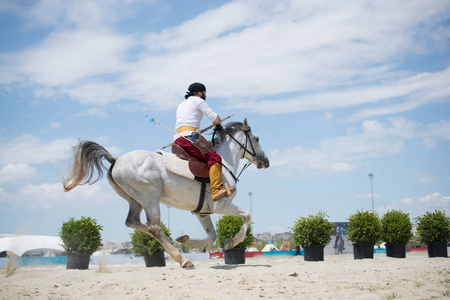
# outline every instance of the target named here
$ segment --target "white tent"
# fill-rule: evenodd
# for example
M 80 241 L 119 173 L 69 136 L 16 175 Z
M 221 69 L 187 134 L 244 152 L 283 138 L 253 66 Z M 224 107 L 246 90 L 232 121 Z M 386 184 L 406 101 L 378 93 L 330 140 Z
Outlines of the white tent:
M 276 245 L 272 244 L 268 243 L 270 244 L 265 245 L 265 247 L 260 251 L 264 252 L 273 251 L 273 250 L 278 251 L 278 248 L 274 246 Z
M 5 251 L 9 251 L 18 256 L 22 256 L 25 252 L 36 249 L 49 249 L 53 250 L 64 251 L 61 245 L 59 245 L 63 243 L 59 237 L 50 236 L 30 235 L 14 235 L 0 238 L 0 253 Z
M 255 247 L 251 247 L 246 251 L 251 252 L 259 252 L 259 250 Z

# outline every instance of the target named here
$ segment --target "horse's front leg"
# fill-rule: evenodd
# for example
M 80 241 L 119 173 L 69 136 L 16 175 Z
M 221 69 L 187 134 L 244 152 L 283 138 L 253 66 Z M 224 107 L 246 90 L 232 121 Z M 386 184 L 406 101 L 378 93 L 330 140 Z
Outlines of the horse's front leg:
M 251 219 L 250 214 L 237 206 L 233 204 L 227 199 L 223 199 L 222 201 L 218 201 L 215 206 L 214 213 L 241 217 L 243 220 L 243 224 L 240 230 L 236 236 L 230 239 L 228 239 L 223 249 L 226 250 L 233 248 L 240 243 L 244 241 Z
M 195 248 L 205 246 L 211 244 L 215 242 L 217 237 L 210 215 L 204 215 L 196 213 L 194 213 L 200 222 L 206 233 L 208 237 L 204 239 L 192 239 L 187 235 L 182 236 L 176 239 L 177 242 Z

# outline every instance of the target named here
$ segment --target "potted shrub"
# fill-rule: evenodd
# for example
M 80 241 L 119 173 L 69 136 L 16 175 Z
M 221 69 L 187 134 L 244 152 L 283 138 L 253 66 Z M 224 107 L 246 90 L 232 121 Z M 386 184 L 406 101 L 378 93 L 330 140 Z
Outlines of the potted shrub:
M 148 234 L 147 234 L 137 230 L 130 234 L 132 247 L 131 251 L 138 257 L 143 257 L 145 262 L 146 267 L 166 266 L 165 258 L 164 253 L 164 249 L 160 243 L 154 238 Z M 171 234 L 169 229 L 161 222 L 161 225 L 166 236 L 171 240 Z
M 372 211 L 366 211 L 362 210 L 352 215 L 350 215 L 348 224 L 347 235 L 348 239 L 353 242 L 354 259 L 360 259 L 369 258 L 373 259 L 374 247 L 375 243 L 380 239 L 381 227 L 381 222 L 376 212 Z
M 292 226 L 293 234 L 292 239 L 294 243 L 304 248 L 304 261 L 324 261 L 324 246 L 329 243 L 331 239 L 331 235 L 333 228 L 332 223 L 328 221 L 328 216 L 322 212 L 320 212 L 316 215 L 309 215 L 309 217 L 302 217 L 296 220 L 293 227 Z
M 81 219 L 70 218 L 67 222 L 64 222 L 58 233 L 63 243 L 62 246 L 67 253 L 66 269 L 88 269 L 90 257 L 101 245 L 101 235 L 100 231 L 103 230 L 102 225 L 97 224 L 97 220 L 87 217 L 82 216 Z
M 386 254 L 388 257 L 405 258 L 406 256 L 406 244 L 412 236 L 412 224 L 408 215 L 410 214 L 404 213 L 400 210 L 392 210 L 385 213 L 381 220 L 381 239 L 385 242 L 386 246 Z
M 219 248 L 223 248 L 225 245 L 228 239 L 233 238 L 240 230 L 243 224 L 242 218 L 234 216 L 222 216 L 216 223 L 216 228 L 217 238 L 216 242 Z M 254 240 L 254 236 L 252 234 L 252 227 L 250 223 L 244 241 L 237 245 L 233 248 L 224 251 L 225 264 L 245 264 L 245 251 L 247 247 L 251 246 Z
M 447 243 L 450 239 L 450 218 L 446 215 L 445 211 L 434 210 L 436 211 L 432 213 L 427 211 L 423 216 L 416 217 L 418 223 L 417 227 L 417 231 L 420 237 L 421 242 L 427 244 L 428 257 L 447 257 Z

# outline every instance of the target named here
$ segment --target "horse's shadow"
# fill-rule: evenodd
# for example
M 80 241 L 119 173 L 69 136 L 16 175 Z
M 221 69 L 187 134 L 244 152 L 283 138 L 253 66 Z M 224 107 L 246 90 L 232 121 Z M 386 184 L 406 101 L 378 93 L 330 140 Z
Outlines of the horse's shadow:
M 232 270 L 237 268 L 246 267 L 263 267 L 270 268 L 273 266 L 269 265 L 250 265 L 240 264 L 236 264 L 234 265 L 227 265 L 211 266 L 210 268 L 214 269 L 223 270 Z

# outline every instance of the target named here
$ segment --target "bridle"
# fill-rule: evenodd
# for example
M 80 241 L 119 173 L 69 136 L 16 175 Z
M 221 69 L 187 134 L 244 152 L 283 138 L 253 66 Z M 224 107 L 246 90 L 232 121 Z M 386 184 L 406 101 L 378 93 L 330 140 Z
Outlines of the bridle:
M 244 149 L 244 150 L 241 157 L 242 160 L 245 156 L 245 155 L 247 151 L 254 159 L 256 156 L 256 152 L 250 137 L 249 138 L 249 133 L 251 130 L 250 128 L 246 129 L 241 129 L 243 128 L 239 129 L 242 130 L 245 134 L 246 139 L 245 140 L 245 146 L 241 143 L 231 134 L 227 132 L 226 133 L 229 137 L 235 141 L 240 147 L 240 150 Z M 249 151 L 247 147 L 248 143 L 250 143 L 251 149 L 253 151 Z
M 246 126 L 245 128 L 241 128 L 245 126 L 243 126 L 237 130 L 233 132 L 233 134 L 239 130 L 243 131 L 245 135 L 245 145 L 243 144 L 235 138 L 232 134 L 231 132 L 225 131 L 225 133 L 239 145 L 241 150 L 243 149 L 241 158 L 242 160 L 245 156 L 247 152 L 254 158 L 257 157 L 256 152 L 249 134 L 251 130 L 249 126 Z M 235 181 L 238 182 L 241 175 L 251 164 L 251 162 L 247 161 L 239 173 L 236 177 L 231 170 L 224 164 L 222 164 L 224 168 L 228 171 Z M 213 134 L 212 140 L 214 141 L 215 133 L 216 135 L 216 129 Z M 251 152 L 248 148 L 248 144 L 250 144 L 251 148 Z

